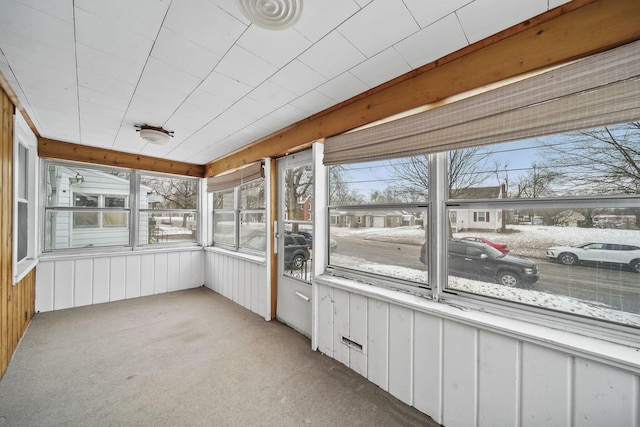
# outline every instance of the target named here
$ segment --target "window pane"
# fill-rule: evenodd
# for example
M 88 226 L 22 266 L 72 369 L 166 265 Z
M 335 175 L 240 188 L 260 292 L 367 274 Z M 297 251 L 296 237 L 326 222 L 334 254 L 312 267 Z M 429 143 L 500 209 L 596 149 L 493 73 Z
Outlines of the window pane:
M 63 249 L 89 247 L 118 246 L 125 246 L 129 245 L 129 227 L 119 228 L 100 228 L 94 225 L 99 222 L 99 212 L 79 212 L 57 211 L 47 211 L 45 218 L 45 250 Z
M 253 209 L 264 208 L 266 207 L 264 189 L 265 180 L 263 179 L 240 186 L 240 209 Z
M 214 236 L 214 242 L 217 244 L 235 245 L 235 214 L 232 212 L 214 212 L 213 216 Z
M 29 174 L 28 165 L 28 149 L 24 146 L 22 144 L 18 144 L 18 161 L 16 177 L 18 181 L 18 193 L 17 197 L 26 200 L 28 199 L 28 178 Z
M 197 241 L 197 214 L 190 212 L 157 212 L 148 211 L 140 213 L 139 235 L 139 239 L 138 243 L 143 245 L 148 244 L 179 242 L 193 242 Z
M 130 173 L 126 171 L 111 171 L 59 165 L 48 165 L 46 172 L 46 206 L 63 207 L 77 206 L 82 207 L 104 207 L 105 196 L 124 198 L 124 206 L 115 207 L 128 207 L 128 197 L 130 193 Z
M 102 212 L 103 220 L 103 227 L 127 227 L 127 223 L 128 213 L 126 212 Z
M 428 196 L 428 157 L 425 155 L 406 158 L 335 166 L 331 166 L 329 170 L 330 189 L 329 194 L 329 204 L 337 206 L 344 205 L 425 202 Z
M 427 282 L 423 243 L 426 239 L 427 232 L 425 221 L 427 210 L 386 210 L 382 211 L 364 210 L 339 211 L 331 209 L 329 213 L 331 218 L 330 231 L 330 265 L 416 282 L 423 285 Z
M 213 210 L 222 209 L 235 209 L 235 190 L 230 190 L 228 191 L 220 192 L 216 192 L 213 194 L 214 204 Z
M 240 247 L 246 247 L 250 249 L 254 249 L 256 239 L 253 236 L 264 236 L 266 232 L 266 216 L 264 212 L 254 212 L 252 213 L 241 213 L 240 216 L 241 221 L 240 228 Z M 253 242 L 250 240 L 254 238 Z M 247 241 L 251 242 L 247 243 Z
M 640 187 L 640 174 L 637 166 L 640 162 L 640 123 L 634 122 L 524 140 L 483 147 L 452 151 L 448 156 L 450 199 L 547 198 L 605 195 L 637 194 Z
M 18 204 L 18 237 L 17 260 L 18 262 L 24 259 L 28 256 L 28 222 L 29 218 L 28 211 L 28 203 L 19 201 Z
M 564 209 L 547 207 L 515 210 L 489 210 L 492 218 L 505 218 L 505 228 L 496 227 L 495 223 L 488 224 L 483 228 L 454 227 L 449 246 L 449 272 L 448 287 L 457 290 L 626 324 L 640 325 L 640 211 L 639 206 L 630 208 L 605 208 L 597 207 Z M 471 216 L 469 211 L 458 209 L 450 211 L 450 218 L 455 211 L 458 225 Z M 526 217 L 529 221 L 519 221 Z
M 172 209 L 176 210 L 185 209 L 197 209 L 198 191 L 198 181 L 193 179 L 184 179 L 175 177 L 171 177 L 148 175 L 141 175 L 140 192 L 140 209 Z

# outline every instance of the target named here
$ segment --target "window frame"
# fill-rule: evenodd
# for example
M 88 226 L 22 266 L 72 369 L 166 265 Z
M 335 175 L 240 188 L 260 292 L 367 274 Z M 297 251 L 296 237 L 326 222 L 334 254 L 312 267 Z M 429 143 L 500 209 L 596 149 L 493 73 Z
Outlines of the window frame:
M 201 215 L 199 210 L 201 205 L 201 179 L 179 175 L 165 174 L 148 171 L 116 167 L 79 162 L 54 159 L 41 159 L 40 168 L 45 172 L 40 180 L 40 191 L 41 195 L 39 213 L 41 224 L 39 228 L 41 235 L 39 242 L 41 246 L 40 252 L 41 256 L 49 256 L 71 254 L 80 252 L 103 253 L 143 250 L 154 248 L 200 246 Z M 140 213 L 145 210 L 139 208 L 140 192 L 139 184 L 141 175 L 150 175 L 180 179 L 192 180 L 197 183 L 196 194 L 196 208 L 192 210 L 197 216 L 197 230 L 194 241 L 163 242 L 151 244 L 140 244 L 138 233 L 140 222 Z M 111 193 L 107 191 L 103 194 L 98 194 L 98 207 L 48 206 L 46 198 L 47 194 L 48 170 L 50 166 L 85 169 L 103 172 L 124 172 L 129 173 L 128 190 L 126 194 Z M 93 230 L 122 230 L 127 229 L 127 243 L 88 247 L 47 248 L 46 241 L 47 231 L 47 215 L 52 212 L 68 212 L 72 214 L 96 212 L 99 224 L 95 227 L 75 227 L 73 218 L 70 219 L 72 230 L 88 231 Z M 125 227 L 119 225 L 109 226 L 104 226 L 104 215 L 112 213 L 125 213 Z M 110 197 L 124 198 L 124 207 L 105 207 L 105 199 Z M 173 212 L 182 210 L 169 209 Z
M 261 214 L 265 217 L 264 230 L 266 237 L 268 228 L 267 217 L 267 181 L 265 177 L 260 177 L 234 186 L 225 188 L 211 192 L 212 207 L 211 212 L 211 246 L 228 250 L 240 253 L 246 253 L 251 255 L 266 256 L 266 248 L 262 251 L 251 248 L 245 247 L 240 240 L 241 236 L 242 218 L 244 214 Z M 231 244 L 221 241 L 216 241 L 215 222 L 216 214 L 232 214 L 234 219 L 234 228 L 233 233 L 235 241 Z M 264 184 L 264 193 L 263 208 L 257 208 L 255 207 L 247 208 L 242 208 L 242 188 L 262 181 Z M 216 193 L 232 193 L 234 198 L 232 208 L 215 208 L 215 201 Z M 264 242 L 268 242 L 267 238 Z
M 13 161 L 14 173 L 13 186 L 12 245 L 12 268 L 13 286 L 21 281 L 38 263 L 38 240 L 37 236 L 38 226 L 38 178 L 37 141 L 36 137 L 20 113 L 16 112 L 14 116 L 13 149 Z M 20 206 L 26 204 L 27 214 L 26 222 L 27 226 L 26 242 L 20 242 L 20 219 L 25 217 L 19 214 Z M 22 172 L 20 154 L 21 148 L 25 150 L 24 160 L 26 169 L 24 175 Z M 19 249 L 22 244 L 26 244 L 26 255 L 18 259 Z M 21 197 L 21 187 L 27 198 Z M 24 179 L 28 182 L 22 182 L 20 178 Z

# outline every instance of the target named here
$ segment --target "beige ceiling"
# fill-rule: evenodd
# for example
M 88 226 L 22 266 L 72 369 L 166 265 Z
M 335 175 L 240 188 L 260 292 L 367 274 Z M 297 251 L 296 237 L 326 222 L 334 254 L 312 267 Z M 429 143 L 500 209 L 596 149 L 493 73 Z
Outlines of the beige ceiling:
M 0 70 L 42 137 L 91 146 L 199 164 L 209 162 L 349 98 L 500 31 L 567 2 L 559 0 L 304 0 L 303 16 L 293 28 L 274 32 L 252 25 L 241 13 L 233 0 L 0 0 Z M 134 125 L 143 123 L 175 131 L 175 137 L 165 146 L 149 144 L 138 138 Z

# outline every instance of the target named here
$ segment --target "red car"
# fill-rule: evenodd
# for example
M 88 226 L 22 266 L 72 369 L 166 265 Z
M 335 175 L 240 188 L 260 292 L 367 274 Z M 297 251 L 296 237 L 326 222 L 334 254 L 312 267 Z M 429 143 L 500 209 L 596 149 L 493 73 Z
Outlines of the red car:
M 507 254 L 510 250 L 506 244 L 493 242 L 489 240 L 482 237 L 466 236 L 461 239 L 461 240 L 465 240 L 477 242 L 484 243 L 493 247 L 497 249 L 501 252 Z

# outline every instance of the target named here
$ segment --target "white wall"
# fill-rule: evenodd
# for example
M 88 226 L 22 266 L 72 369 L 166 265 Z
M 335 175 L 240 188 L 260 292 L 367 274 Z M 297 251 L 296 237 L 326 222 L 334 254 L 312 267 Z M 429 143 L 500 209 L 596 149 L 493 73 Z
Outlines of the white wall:
M 201 247 L 168 250 L 164 249 L 159 250 L 134 252 L 102 253 L 94 255 L 85 255 L 41 257 L 36 274 L 36 312 L 44 312 L 163 293 L 202 286 L 204 282 L 203 251 Z
M 264 260 L 256 259 L 246 256 L 241 256 L 235 253 L 222 250 L 205 249 L 204 284 L 209 288 L 268 320 L 270 319 L 270 294 L 267 267 Z
M 545 342 L 544 333 L 535 339 L 507 326 L 519 322 L 512 319 L 502 319 L 503 327 L 483 327 L 480 322 L 465 321 L 465 313 L 456 308 L 447 306 L 442 308 L 443 315 L 438 315 L 437 310 L 420 310 L 403 303 L 385 297 L 389 290 L 369 294 L 365 285 L 356 292 L 323 280 L 314 282 L 315 331 L 319 350 L 346 365 L 404 402 L 415 407 L 447 427 L 492 426 L 639 426 L 640 408 L 640 355 L 633 349 L 619 346 L 621 359 L 608 364 L 605 357 L 589 357 L 588 353 L 598 354 L 597 340 L 591 339 L 586 351 L 572 351 L 558 339 L 557 345 Z M 364 346 L 362 351 L 342 342 L 343 336 Z M 625 360 L 637 370 L 620 368 L 620 360 Z M 575 337 L 577 344 L 589 339 L 585 337 Z M 407 300 L 419 298 L 406 295 Z M 433 307 L 445 304 L 430 303 Z

